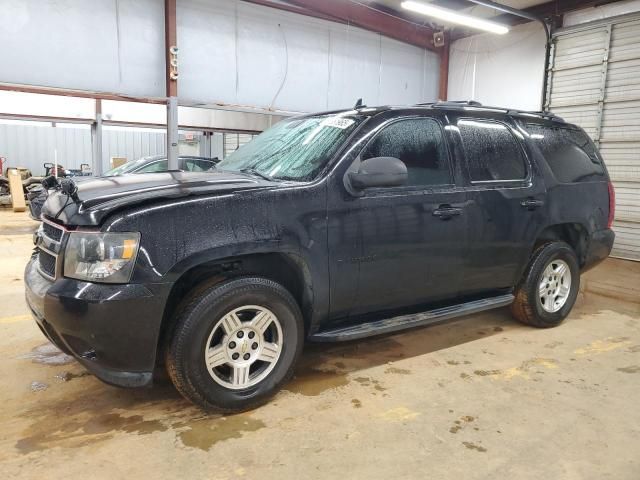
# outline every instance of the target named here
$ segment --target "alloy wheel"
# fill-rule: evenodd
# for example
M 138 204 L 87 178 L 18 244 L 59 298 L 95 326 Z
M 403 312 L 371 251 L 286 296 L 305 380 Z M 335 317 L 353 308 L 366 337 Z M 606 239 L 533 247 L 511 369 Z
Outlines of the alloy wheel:
M 211 377 L 219 384 L 227 388 L 235 390 L 244 389 L 255 385 L 268 376 L 275 366 L 282 352 L 283 342 L 283 337 L 281 324 L 275 314 L 265 307 L 253 305 L 248 305 L 234 309 L 222 317 L 214 326 L 205 345 L 204 360 Z
M 560 310 L 566 303 L 571 290 L 571 272 L 567 262 L 557 259 L 551 261 L 544 270 L 539 286 L 539 296 L 542 308 L 547 312 L 554 313 Z

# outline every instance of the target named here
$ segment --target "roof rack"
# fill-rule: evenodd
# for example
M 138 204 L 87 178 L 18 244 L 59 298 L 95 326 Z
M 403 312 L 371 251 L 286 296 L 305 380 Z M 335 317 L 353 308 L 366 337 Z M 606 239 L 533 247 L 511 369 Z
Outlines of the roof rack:
M 531 111 L 512 109 L 507 110 L 507 114 L 512 115 L 517 115 L 534 116 L 560 122 L 566 122 L 563 118 L 557 115 L 550 111 Z
M 562 118 L 549 111 L 530 111 L 500 107 L 486 106 L 477 101 L 469 100 L 463 101 L 441 101 L 429 103 L 420 103 L 415 106 L 429 106 L 433 108 L 454 108 L 474 107 L 489 110 L 503 112 L 508 115 L 512 115 L 529 116 L 547 119 L 559 122 L 564 122 L 566 121 Z
M 435 102 L 423 103 L 415 104 L 418 106 L 451 107 L 462 106 L 467 106 L 482 107 L 482 104 L 479 102 L 471 100 L 462 100 L 460 101 L 439 101 Z

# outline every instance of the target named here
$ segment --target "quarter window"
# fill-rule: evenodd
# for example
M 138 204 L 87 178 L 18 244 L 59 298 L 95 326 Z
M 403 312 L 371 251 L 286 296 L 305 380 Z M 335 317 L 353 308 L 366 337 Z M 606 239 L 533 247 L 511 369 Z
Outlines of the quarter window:
M 416 118 L 397 121 L 387 126 L 372 139 L 363 150 L 360 156 L 361 160 L 378 157 L 394 157 L 399 159 L 406 165 L 408 173 L 408 186 L 420 186 L 443 185 L 452 183 L 448 160 L 447 150 L 441 128 L 435 120 L 428 118 Z
M 507 181 L 522 180 L 526 178 L 527 172 L 526 162 L 521 148 L 517 140 L 505 124 L 493 121 L 461 119 L 458 123 L 471 180 L 475 182 L 492 181 Z
M 529 124 L 527 128 L 533 143 L 538 146 L 557 180 L 564 183 L 569 183 L 599 179 L 604 175 L 604 169 L 594 144 L 583 131 L 564 128 L 557 128 L 534 124 Z

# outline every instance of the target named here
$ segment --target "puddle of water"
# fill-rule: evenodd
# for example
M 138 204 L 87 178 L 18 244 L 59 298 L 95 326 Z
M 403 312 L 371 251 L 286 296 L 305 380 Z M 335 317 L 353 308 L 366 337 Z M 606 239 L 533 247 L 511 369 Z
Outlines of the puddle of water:
M 167 430 L 167 426 L 163 425 L 159 420 L 144 420 L 142 415 L 123 416 L 116 413 L 110 413 L 94 417 L 87 421 L 82 428 L 84 433 L 90 435 L 101 434 L 119 431 L 144 435 L 156 432 L 162 432 Z
M 213 418 L 206 418 L 175 425 L 175 427 L 188 427 L 188 429 L 177 434 L 181 441 L 185 446 L 207 451 L 217 443 L 225 440 L 241 438 L 247 433 L 256 431 L 266 427 L 265 423 L 261 420 L 252 418 L 249 414 L 239 414 L 233 416 Z
M 78 373 L 74 373 L 66 371 L 64 371 L 55 375 L 55 378 L 64 382 L 67 382 L 72 380 L 76 378 L 80 378 L 91 375 L 91 373 L 87 371 L 85 371 Z
M 284 387 L 284 390 L 294 393 L 298 393 L 307 396 L 317 396 L 326 391 L 345 386 L 350 382 L 347 378 L 347 374 L 334 371 L 323 371 L 310 368 L 305 368 L 296 374 L 295 378 Z
M 632 366 L 619 368 L 617 370 L 624 373 L 640 373 L 640 366 L 636 365 Z
M 30 387 L 31 391 L 35 392 L 39 391 L 43 391 L 47 389 L 48 388 L 48 384 L 40 382 L 35 381 L 31 382 Z
M 385 370 L 385 373 L 392 374 L 410 375 L 412 372 L 411 370 L 394 367 L 390 367 Z
M 466 448 L 471 450 L 475 450 L 482 453 L 487 452 L 486 448 L 479 445 L 477 445 L 471 442 L 462 442 L 462 443 Z
M 54 345 L 50 343 L 45 343 L 32 349 L 30 353 L 20 356 L 21 359 L 30 359 L 35 363 L 57 366 L 65 365 L 73 362 L 74 358 L 62 352 Z
M 59 422 L 44 425 L 40 423 L 32 425 L 27 431 L 27 435 L 16 442 L 15 447 L 23 454 L 44 450 L 63 444 L 71 446 L 82 446 L 111 438 L 114 433 L 122 432 L 133 433 L 140 435 L 166 431 L 168 427 L 158 420 L 144 420 L 142 415 L 125 416 L 115 413 L 109 413 L 91 417 L 83 421 L 76 418 L 59 418 Z
M 368 377 L 358 377 L 353 380 L 360 384 L 364 386 L 373 386 L 375 390 L 380 391 L 384 391 L 388 389 L 382 386 L 381 386 L 379 381 Z

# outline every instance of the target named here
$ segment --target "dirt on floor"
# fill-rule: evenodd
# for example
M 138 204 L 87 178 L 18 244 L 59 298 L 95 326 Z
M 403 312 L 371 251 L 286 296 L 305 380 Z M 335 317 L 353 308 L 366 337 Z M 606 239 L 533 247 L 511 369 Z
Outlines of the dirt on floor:
M 181 398 L 166 379 L 149 389 L 127 390 L 104 385 L 46 341 L 31 319 L 23 298 L 22 271 L 32 249 L 31 235 L 37 224 L 24 215 L 0 210 L 0 409 L 0 478 L 85 478 L 98 479 L 141 478 L 168 479 L 302 478 L 391 479 L 403 478 L 500 479 L 640 479 L 640 310 L 640 264 L 610 259 L 583 277 L 583 293 L 569 318 L 559 327 L 542 331 L 513 322 L 507 308 L 474 315 L 443 325 L 345 344 L 308 345 L 294 380 L 265 407 L 234 416 L 207 415 Z

